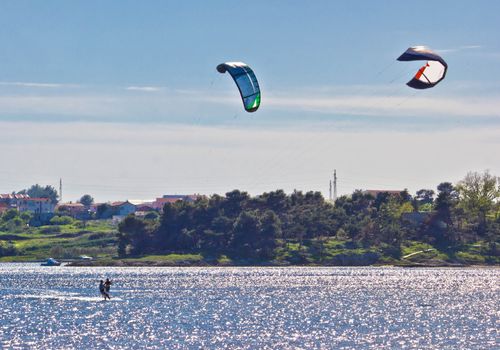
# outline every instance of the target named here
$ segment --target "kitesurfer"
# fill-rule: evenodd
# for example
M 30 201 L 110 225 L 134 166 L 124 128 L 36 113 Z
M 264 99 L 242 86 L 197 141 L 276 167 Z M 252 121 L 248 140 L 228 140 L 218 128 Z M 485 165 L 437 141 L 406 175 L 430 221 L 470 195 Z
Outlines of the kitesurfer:
M 111 300 L 109 295 L 106 291 L 106 287 L 103 280 L 100 280 L 99 290 L 105 301 L 107 299 Z
M 109 279 L 110 278 L 107 278 L 104 284 L 106 293 L 108 294 L 108 298 L 109 297 L 110 287 L 112 283 Z

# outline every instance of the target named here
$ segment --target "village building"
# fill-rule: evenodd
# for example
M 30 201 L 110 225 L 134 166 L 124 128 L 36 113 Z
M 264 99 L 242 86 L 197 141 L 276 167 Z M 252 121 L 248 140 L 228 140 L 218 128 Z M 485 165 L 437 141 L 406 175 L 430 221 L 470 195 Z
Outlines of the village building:
M 149 203 L 143 203 L 136 206 L 136 212 L 149 212 L 154 211 L 156 210 L 153 205 L 153 202 Z
M 22 200 L 30 198 L 29 195 L 23 194 L 0 194 L 0 203 L 1 203 L 8 206 L 9 208 L 13 208 L 18 209 Z
M 56 207 L 56 211 L 63 213 L 74 218 L 81 219 L 85 219 L 89 217 L 90 215 L 90 210 L 82 204 L 80 203 L 74 203 L 68 202 L 70 203 L 64 203 L 60 204 Z
M 197 200 L 200 196 L 195 194 L 191 195 L 164 195 L 164 196 L 160 198 L 156 198 L 156 200 L 152 203 L 152 207 L 156 210 L 160 211 L 163 210 L 164 205 L 168 203 L 174 203 L 178 201 L 182 201 L 193 202 Z
M 113 216 L 126 216 L 135 212 L 136 210 L 136 206 L 128 201 L 111 202 L 111 207 L 113 212 Z
M 24 198 L 18 202 L 18 208 L 19 212 L 31 212 L 36 214 L 54 213 L 55 209 L 55 205 L 50 198 Z

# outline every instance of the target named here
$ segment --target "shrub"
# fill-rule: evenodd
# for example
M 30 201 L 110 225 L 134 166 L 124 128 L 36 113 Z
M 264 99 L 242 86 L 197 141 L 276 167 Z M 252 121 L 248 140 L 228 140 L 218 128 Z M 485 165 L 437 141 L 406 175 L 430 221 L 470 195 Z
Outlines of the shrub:
M 16 247 L 11 243 L 4 243 L 0 242 L 0 257 L 3 256 L 13 256 L 18 254 L 18 251 Z
M 74 219 L 68 216 L 54 216 L 50 221 L 51 224 L 54 225 L 68 225 L 73 223 Z

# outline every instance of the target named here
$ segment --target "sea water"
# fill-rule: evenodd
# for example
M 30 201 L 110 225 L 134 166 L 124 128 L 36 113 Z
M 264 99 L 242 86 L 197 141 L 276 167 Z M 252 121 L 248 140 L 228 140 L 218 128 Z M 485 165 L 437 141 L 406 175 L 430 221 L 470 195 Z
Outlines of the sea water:
M 184 268 L 42 267 L 35 264 L 6 264 L 0 264 L 0 348 L 9 349 L 500 349 L 499 333 L 500 268 L 434 268 L 430 269 L 307 267 L 253 268 L 236 267 L 218 268 Z M 99 279 L 112 279 L 111 301 L 103 301 L 98 291 Z

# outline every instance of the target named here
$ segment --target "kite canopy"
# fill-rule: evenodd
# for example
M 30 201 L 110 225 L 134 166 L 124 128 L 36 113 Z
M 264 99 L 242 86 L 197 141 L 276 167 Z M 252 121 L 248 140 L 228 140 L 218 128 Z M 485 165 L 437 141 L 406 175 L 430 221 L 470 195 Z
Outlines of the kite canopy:
M 240 62 L 227 62 L 217 65 L 217 71 L 221 73 L 229 72 L 236 84 L 239 90 L 243 103 L 244 107 L 247 112 L 255 112 L 259 107 L 261 100 L 260 88 L 255 75 L 251 68 L 247 64 Z
M 428 62 L 418 70 L 415 76 L 406 84 L 409 86 L 416 89 L 423 89 L 430 88 L 436 85 L 445 78 L 448 66 L 446 62 L 440 56 L 424 46 L 415 46 L 407 49 L 397 60 L 400 61 L 406 61 L 427 60 Z

